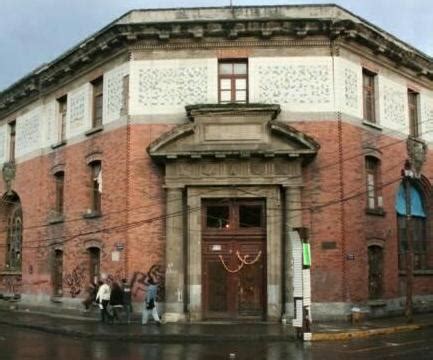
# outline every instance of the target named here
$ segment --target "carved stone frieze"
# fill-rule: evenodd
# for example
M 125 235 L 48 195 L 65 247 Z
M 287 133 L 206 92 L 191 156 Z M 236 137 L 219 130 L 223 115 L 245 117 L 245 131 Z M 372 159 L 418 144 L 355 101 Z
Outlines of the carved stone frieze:
M 217 161 L 208 159 L 199 161 L 187 159 L 180 159 L 174 162 L 170 162 L 166 164 L 166 184 L 178 183 L 191 184 L 204 183 L 208 184 L 215 183 L 221 183 L 221 181 L 236 179 L 242 182 L 247 182 L 252 181 L 256 183 L 261 183 L 265 180 L 270 183 L 278 183 L 285 179 L 295 179 L 300 180 L 301 174 L 301 165 L 299 159 L 281 158 L 273 158 L 269 159 L 261 158 L 252 158 L 248 159 L 221 159 Z

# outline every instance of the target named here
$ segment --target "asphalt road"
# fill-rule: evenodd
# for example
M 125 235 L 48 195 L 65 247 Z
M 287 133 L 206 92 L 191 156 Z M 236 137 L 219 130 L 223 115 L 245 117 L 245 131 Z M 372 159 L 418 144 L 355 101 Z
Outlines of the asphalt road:
M 172 360 L 176 359 L 189 360 L 197 360 L 201 359 L 212 360 L 234 359 L 251 360 L 270 359 L 274 360 L 299 359 L 316 359 L 320 360 L 335 359 L 412 359 L 420 360 L 433 358 L 433 329 L 403 333 L 344 342 L 336 342 L 303 344 L 297 342 L 275 343 L 243 343 L 235 344 L 231 343 L 201 344 L 145 344 L 97 341 L 79 339 L 19 328 L 4 325 L 0 325 L 0 360 L 34 360 L 38 359 L 73 360 L 97 360 Z

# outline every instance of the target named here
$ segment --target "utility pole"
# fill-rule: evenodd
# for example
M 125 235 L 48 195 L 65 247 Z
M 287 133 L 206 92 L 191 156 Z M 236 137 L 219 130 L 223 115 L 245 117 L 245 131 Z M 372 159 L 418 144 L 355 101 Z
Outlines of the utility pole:
M 416 137 L 410 136 L 407 139 L 407 150 L 408 158 L 405 163 L 402 173 L 405 196 L 406 217 L 405 221 L 406 229 L 406 235 L 407 247 L 405 256 L 406 262 L 406 291 L 405 314 L 408 323 L 413 322 L 413 303 L 412 299 L 413 295 L 413 266 L 414 250 L 412 224 L 412 212 L 411 205 L 412 201 L 411 196 L 411 183 L 415 180 L 421 178 L 421 173 L 422 167 L 426 159 L 427 145 L 420 139 Z
M 414 176 L 414 174 L 411 168 L 411 164 L 409 160 L 406 160 L 403 171 L 402 171 L 405 196 L 405 200 L 406 218 L 405 217 L 407 247 L 405 256 L 406 264 L 406 291 L 405 314 L 408 323 L 412 323 L 413 319 L 413 304 L 412 300 L 413 278 L 413 240 L 411 206 L 411 194 L 410 190 L 411 180 Z

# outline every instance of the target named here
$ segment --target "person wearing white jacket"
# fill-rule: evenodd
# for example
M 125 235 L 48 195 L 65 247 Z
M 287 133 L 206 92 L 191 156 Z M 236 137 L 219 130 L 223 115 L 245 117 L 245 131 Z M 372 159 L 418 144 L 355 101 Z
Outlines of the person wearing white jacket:
M 105 321 L 109 322 L 111 321 L 111 317 L 109 313 L 107 311 L 107 307 L 109 303 L 110 299 L 111 289 L 106 280 L 104 280 L 102 284 L 100 286 L 97 293 L 96 297 L 96 301 L 99 305 L 101 312 L 101 318 L 102 322 L 106 322 Z

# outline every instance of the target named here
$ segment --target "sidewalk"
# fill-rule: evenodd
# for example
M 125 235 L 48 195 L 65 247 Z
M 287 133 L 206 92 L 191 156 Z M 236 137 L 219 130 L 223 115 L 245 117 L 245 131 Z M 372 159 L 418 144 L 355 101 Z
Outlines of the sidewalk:
M 418 314 L 414 315 L 412 324 L 408 324 L 405 317 L 401 316 L 397 317 L 374 319 L 369 319 L 359 324 L 354 325 L 349 322 L 325 322 L 313 323 L 312 332 L 313 332 L 312 341 L 327 341 L 350 340 L 350 339 L 389 334 L 398 332 L 413 331 L 429 327 L 433 327 L 433 313 L 426 313 L 424 314 Z
M 50 333 L 70 336 L 90 338 L 97 340 L 112 340 L 148 343 L 193 343 L 216 342 L 242 342 L 249 341 L 264 342 L 295 341 L 293 327 L 274 323 L 229 323 L 225 322 L 199 323 L 176 323 L 164 324 L 159 327 L 150 321 L 145 327 L 136 321 L 129 324 L 122 323 L 108 324 L 101 323 L 94 317 L 68 316 L 39 314 L 23 311 L 6 311 L 0 310 L 0 324 L 4 324 L 31 329 L 44 331 Z
M 147 343 L 193 343 L 216 342 L 241 342 L 250 341 L 268 342 L 295 341 L 294 329 L 289 325 L 284 325 L 276 323 L 234 323 L 220 322 L 163 324 L 160 328 L 151 322 L 145 326 L 136 321 L 130 324 L 118 323 L 112 325 L 100 323 L 95 317 L 73 316 L 33 313 L 26 311 L 10 311 L 0 310 L 0 324 L 4 324 L 56 334 L 69 336 L 91 338 L 96 340 L 125 341 Z M 323 322 L 313 324 L 312 333 L 313 331 L 312 341 L 333 341 L 387 334 L 403 331 L 412 331 L 427 327 L 433 327 L 433 314 L 415 315 L 413 324 L 407 325 L 404 317 L 368 320 L 362 324 L 354 325 L 347 322 Z

